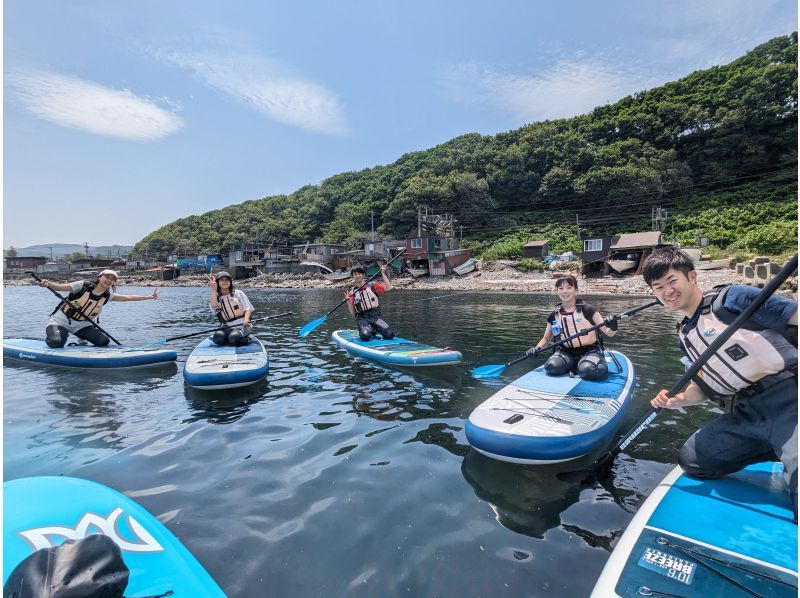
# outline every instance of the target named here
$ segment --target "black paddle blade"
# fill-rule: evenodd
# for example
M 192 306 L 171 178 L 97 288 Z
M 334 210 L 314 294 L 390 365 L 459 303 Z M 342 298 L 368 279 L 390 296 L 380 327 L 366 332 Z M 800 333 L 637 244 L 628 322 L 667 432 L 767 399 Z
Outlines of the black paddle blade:
M 591 485 L 606 478 L 611 472 L 614 461 L 614 456 L 611 452 L 607 452 L 589 468 L 571 471 L 560 472 L 555 476 L 560 480 L 572 484 Z

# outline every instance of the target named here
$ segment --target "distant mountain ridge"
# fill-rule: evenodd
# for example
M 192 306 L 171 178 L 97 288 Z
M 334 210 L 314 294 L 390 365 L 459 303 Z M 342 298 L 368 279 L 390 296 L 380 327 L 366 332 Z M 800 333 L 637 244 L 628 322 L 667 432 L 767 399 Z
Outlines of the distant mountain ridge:
M 56 243 L 52 244 L 43 244 L 24 247 L 15 247 L 18 257 L 44 257 L 51 258 L 51 248 L 52 250 L 52 259 L 57 259 L 71 254 L 76 252 L 85 253 L 85 247 L 81 244 L 63 244 Z M 109 246 L 93 246 L 89 245 L 88 250 L 90 256 L 100 256 L 113 258 L 124 257 L 132 251 L 132 246 L 113 245 Z

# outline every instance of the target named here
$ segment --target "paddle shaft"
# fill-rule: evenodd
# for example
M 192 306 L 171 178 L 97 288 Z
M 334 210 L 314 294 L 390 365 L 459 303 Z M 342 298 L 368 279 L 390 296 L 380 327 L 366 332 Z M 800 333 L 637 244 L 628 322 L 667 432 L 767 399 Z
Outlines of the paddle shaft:
M 222 325 L 222 326 L 179 336 L 168 338 L 155 342 L 162 343 L 191 337 L 221 330 L 226 330 L 232 327 L 228 325 Z M 292 311 L 261 318 L 258 318 L 250 321 L 251 324 L 289 315 L 293 313 Z
M 775 275 L 752 302 L 716 339 L 698 358 L 687 370 L 667 391 L 668 396 L 672 397 L 681 391 L 699 371 L 708 360 L 767 300 L 786 280 L 797 267 L 798 257 L 796 253 L 793 258 Z M 623 439 L 608 454 L 612 459 L 629 445 L 655 418 L 663 408 L 657 407 L 643 417 Z
M 121 345 L 121 343 L 91 319 L 87 317 L 86 321 L 95 328 L 117 344 L 117 345 Z M 80 309 L 74 305 L 53 289 L 48 286 L 46 288 L 52 292 L 61 302 L 79 313 L 80 313 Z M 42 279 L 34 272 L 28 271 L 26 272 L 38 281 L 42 283 Z
M 565 338 L 554 342 L 538 350 L 537 354 L 553 349 L 559 346 L 597 330 L 602 327 L 607 325 L 603 322 Z M 618 319 L 624 319 L 632 316 L 640 311 L 659 304 L 661 301 L 655 300 L 651 302 L 622 313 L 615 317 Z M 526 354 L 506 364 L 507 367 L 526 359 L 531 356 Z

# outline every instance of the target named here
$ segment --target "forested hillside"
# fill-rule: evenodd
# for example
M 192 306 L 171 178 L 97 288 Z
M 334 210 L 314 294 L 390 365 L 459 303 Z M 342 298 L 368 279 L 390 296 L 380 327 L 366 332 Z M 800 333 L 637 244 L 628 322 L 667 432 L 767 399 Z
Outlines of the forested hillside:
M 493 137 L 469 133 L 433 148 L 404 155 L 392 164 L 334 176 L 317 185 L 306 186 L 291 194 L 268 197 L 177 220 L 149 234 L 137 244 L 134 251 L 171 252 L 176 249 L 216 250 L 230 247 L 243 239 L 297 243 L 309 241 L 344 242 L 356 248 L 370 228 L 370 211 L 374 210 L 376 228 L 387 238 L 401 238 L 415 231 L 418 206 L 454 214 L 467 242 L 490 258 L 517 254 L 523 240 L 545 235 L 559 248 L 577 249 L 577 232 L 596 234 L 649 230 L 652 207 L 661 206 L 668 210 L 666 234 L 686 243 L 696 237 L 698 225 L 716 246 L 777 253 L 795 247 L 797 234 L 797 33 L 770 40 L 730 64 L 692 73 L 683 79 L 631 96 L 578 117 L 534 123 Z

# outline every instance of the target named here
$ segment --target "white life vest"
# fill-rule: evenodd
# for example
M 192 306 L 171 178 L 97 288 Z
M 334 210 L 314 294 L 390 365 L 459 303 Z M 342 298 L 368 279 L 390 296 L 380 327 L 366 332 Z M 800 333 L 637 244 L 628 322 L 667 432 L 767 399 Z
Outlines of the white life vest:
M 551 325 L 551 330 L 556 341 L 562 338 L 566 338 L 594 326 L 594 323 L 585 316 L 583 311 L 584 305 L 583 301 L 577 300 L 575 310 L 569 313 L 564 312 L 561 304 L 558 305 L 554 313 L 549 321 Z M 598 343 L 597 333 L 593 331 L 585 335 L 563 344 L 564 348 L 576 350 L 586 348 Z
M 356 313 L 363 313 L 370 310 L 378 308 L 380 304 L 379 299 L 369 284 L 367 284 L 359 290 L 354 292 L 353 299 L 353 305 Z
M 782 333 L 763 327 L 752 321 L 748 321 L 733 334 L 705 363 L 694 380 L 709 398 L 729 397 L 751 386 L 763 378 L 797 366 L 797 349 Z M 725 289 L 705 294 L 696 320 L 685 319 L 679 326 L 678 331 L 681 347 L 692 363 L 704 352 L 738 315 L 723 306 Z
M 75 308 L 69 306 L 65 303 L 60 304 L 53 313 L 59 309 L 71 320 L 84 321 L 96 318 L 101 313 L 103 306 L 111 299 L 111 292 L 107 290 L 99 294 L 92 293 L 95 287 L 95 283 L 85 282 L 83 286 L 79 291 L 69 293 L 67 299 Z
M 242 302 L 235 297 L 235 294 L 217 295 L 217 318 L 223 323 L 230 322 L 242 318 L 245 314 L 245 310 Z

